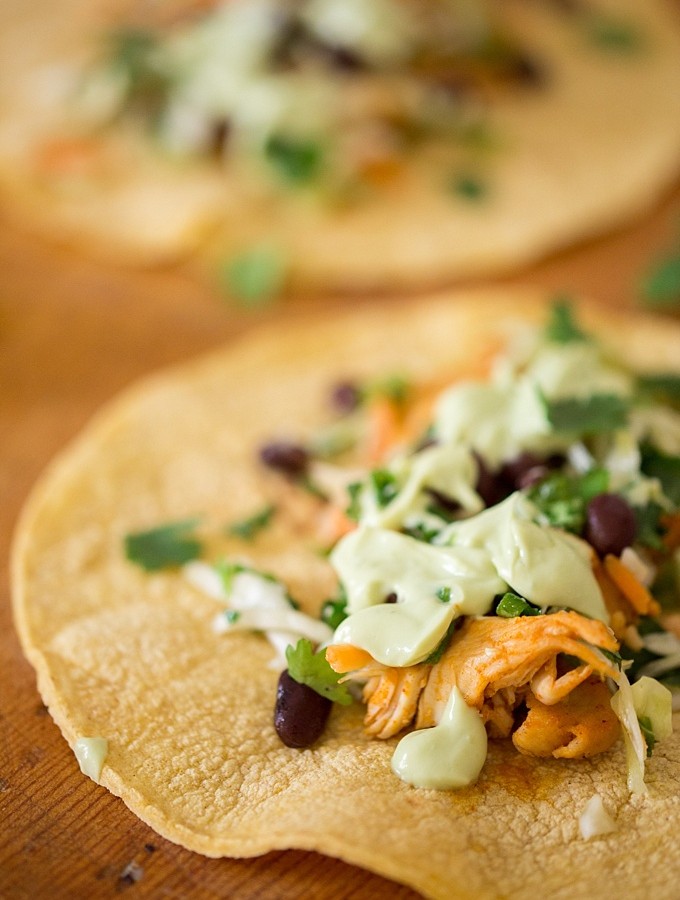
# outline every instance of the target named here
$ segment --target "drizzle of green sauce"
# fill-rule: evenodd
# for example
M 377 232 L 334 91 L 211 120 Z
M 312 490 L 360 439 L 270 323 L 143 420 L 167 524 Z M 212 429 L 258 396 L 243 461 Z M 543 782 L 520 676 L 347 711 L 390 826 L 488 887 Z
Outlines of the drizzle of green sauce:
M 475 782 L 485 762 L 487 753 L 487 735 L 480 713 L 466 704 L 458 688 L 454 687 L 445 708 L 440 722 L 432 728 L 416 730 L 405 736 L 398 744 L 392 759 L 392 769 L 401 780 L 416 787 L 440 790 L 448 790 L 465 787 Z

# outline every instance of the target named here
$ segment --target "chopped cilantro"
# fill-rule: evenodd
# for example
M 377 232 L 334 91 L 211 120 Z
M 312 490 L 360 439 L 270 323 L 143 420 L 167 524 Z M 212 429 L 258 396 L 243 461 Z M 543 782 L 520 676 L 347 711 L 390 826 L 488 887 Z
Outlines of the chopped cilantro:
M 628 645 L 623 643 L 620 650 L 622 656 L 628 663 L 626 670 L 629 679 L 632 683 L 639 678 L 641 672 L 646 665 L 664 657 L 644 647 L 636 651 L 632 650 Z M 637 626 L 638 633 L 643 637 L 650 634 L 661 634 L 666 631 L 657 619 L 642 616 L 639 620 Z M 658 674 L 655 679 L 670 688 L 680 688 L 680 666 Z
M 581 475 L 570 475 L 560 472 L 554 472 L 529 489 L 528 497 L 538 508 L 550 525 L 578 534 L 582 531 L 585 522 L 587 502 L 599 494 L 606 492 L 609 480 L 606 470 L 599 468 L 594 468 Z
M 436 537 L 440 534 L 441 529 L 429 526 L 424 522 L 420 521 L 403 529 L 403 533 L 415 539 L 425 543 L 432 543 Z
M 668 403 L 675 405 L 680 405 L 680 374 L 668 372 L 669 373 L 658 373 L 639 376 L 637 381 L 638 389 L 644 394 Z
M 634 506 L 633 510 L 636 520 L 636 542 L 656 550 L 663 550 L 662 538 L 665 530 L 661 521 L 664 510 L 662 506 L 653 500 L 643 506 Z
M 342 705 L 348 705 L 352 703 L 352 697 L 346 684 L 340 684 L 339 681 L 343 676 L 335 672 L 328 663 L 323 649 L 315 653 L 309 640 L 301 638 L 294 648 L 292 644 L 285 649 L 289 676 L 299 683 L 307 685 L 319 694 Z
M 147 571 L 154 571 L 173 566 L 181 565 L 200 556 L 203 544 L 191 533 L 198 523 L 198 519 L 187 519 L 140 532 L 132 533 L 125 536 L 125 551 L 127 559 L 139 565 Z
M 454 619 L 450 624 L 444 636 L 426 659 L 424 660 L 425 664 L 435 665 L 439 661 L 449 644 L 452 636 L 460 620 Z
M 449 603 L 451 599 L 451 588 L 448 586 L 444 586 L 439 589 L 436 593 L 438 599 L 443 603 Z
M 638 722 L 644 738 L 645 740 L 647 751 L 647 757 L 651 757 L 652 755 L 656 740 L 653 729 L 651 719 L 646 716 L 638 716 Z
M 228 609 L 224 611 L 224 616 L 228 624 L 235 624 L 239 620 L 241 616 L 241 612 L 238 610 Z
M 385 469 L 375 469 L 370 474 L 370 481 L 374 491 L 377 502 L 380 507 L 385 507 L 391 502 L 398 493 L 398 489 L 396 479 L 392 473 Z
M 320 616 L 321 620 L 334 630 L 347 618 L 347 598 L 343 589 L 339 597 L 327 600 L 322 605 Z
M 360 516 L 361 510 L 360 498 L 363 486 L 361 482 L 355 482 L 347 485 L 347 490 L 349 497 L 349 504 L 346 510 L 346 515 L 354 521 L 358 521 Z
M 258 512 L 247 518 L 231 524 L 227 530 L 229 534 L 239 537 L 245 540 L 252 540 L 257 533 L 268 526 L 275 512 L 275 507 L 272 505 L 268 505 Z
M 644 275 L 640 285 L 641 300 L 648 306 L 661 309 L 676 308 L 680 305 L 680 250 L 660 260 Z
M 630 22 L 608 15 L 591 11 L 582 19 L 586 37 L 592 44 L 605 51 L 626 54 L 638 51 L 642 45 L 642 35 Z
M 215 567 L 222 580 L 222 584 L 228 596 L 231 592 L 235 576 L 243 572 L 247 571 L 247 567 L 239 563 L 232 562 L 228 560 L 223 560 L 217 563 Z
M 556 431 L 587 435 L 614 431 L 626 425 L 630 402 L 627 398 L 612 394 L 595 394 L 587 398 L 573 398 L 550 401 L 541 392 L 540 396 L 549 422 Z
M 641 448 L 641 471 L 649 477 L 658 478 L 664 493 L 676 506 L 680 505 L 680 456 L 667 455 L 660 451 L 650 444 L 644 444 Z
M 452 178 L 449 185 L 450 191 L 458 197 L 466 201 L 473 203 L 479 202 L 483 200 L 487 197 L 489 190 L 488 186 L 485 181 L 477 176 L 466 173 L 459 173 Z
M 170 83 L 167 76 L 163 74 L 155 64 L 155 56 L 157 49 L 157 40 L 151 32 L 140 28 L 121 28 L 112 32 L 108 38 L 109 45 L 108 52 L 111 65 L 124 76 L 126 87 L 125 101 L 128 107 L 140 109 L 154 121 L 165 104 Z
M 608 659 L 616 668 L 621 669 L 622 667 L 623 658 L 619 653 L 611 651 L 601 647 L 597 647 L 598 651 Z
M 570 300 L 565 296 L 559 296 L 552 301 L 549 319 L 545 329 L 545 335 L 548 340 L 555 343 L 563 344 L 587 340 L 587 336 L 577 325 L 574 317 Z
M 322 162 L 322 150 L 318 143 L 307 140 L 290 138 L 280 134 L 274 134 L 268 140 L 264 148 L 265 158 L 283 180 L 294 185 L 300 185 L 312 181 L 319 173 Z
M 282 251 L 274 245 L 265 242 L 255 245 L 223 262 L 218 271 L 218 279 L 227 295 L 247 307 L 252 308 L 261 307 L 274 300 L 283 291 L 287 277 L 287 261 Z
M 411 385 L 410 380 L 404 375 L 398 373 L 394 373 L 384 378 L 378 379 L 367 384 L 361 391 L 361 398 L 365 400 L 371 397 L 384 397 L 396 403 L 403 403 L 407 398 Z
M 533 616 L 541 614 L 541 610 L 520 596 L 512 592 L 506 592 L 499 601 L 496 607 L 496 615 L 507 618 L 522 616 Z

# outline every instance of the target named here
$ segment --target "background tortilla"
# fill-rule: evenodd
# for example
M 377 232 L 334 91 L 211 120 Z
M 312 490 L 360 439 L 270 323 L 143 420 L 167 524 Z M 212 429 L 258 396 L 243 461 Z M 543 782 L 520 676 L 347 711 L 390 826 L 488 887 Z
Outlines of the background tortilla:
M 649 765 L 650 798 L 629 800 L 621 748 L 599 760 L 574 763 L 529 760 L 504 747 L 494 747 L 478 785 L 457 793 L 414 792 L 389 772 L 392 743 L 368 742 L 361 734 L 361 709 L 336 711 L 321 745 L 303 753 L 282 747 L 270 728 L 276 673 L 268 668 L 269 646 L 258 636 L 215 637 L 209 626 L 216 607 L 173 574 L 146 575 L 122 559 L 121 538 L 128 531 L 200 512 L 217 526 L 254 510 L 263 498 L 262 478 L 253 463 L 252 448 L 271 436 L 303 434 L 320 420 L 327 387 L 343 376 L 406 370 L 423 377 L 475 354 L 490 333 L 513 331 L 516 313 L 535 321 L 546 309 L 541 297 L 490 291 L 465 296 L 443 295 L 395 311 L 387 320 L 377 308 L 300 326 L 266 329 L 228 350 L 147 380 L 105 410 L 47 472 L 26 508 L 16 539 L 13 572 L 16 623 L 25 652 L 37 671 L 40 692 L 71 746 L 80 735 L 102 735 L 111 743 L 101 782 L 165 837 L 207 855 L 254 855 L 282 847 L 312 848 L 399 880 L 432 897 L 590 897 L 603 885 L 634 898 L 674 896 L 680 871 L 675 846 L 680 770 L 680 738 L 659 745 Z M 659 369 L 676 368 L 680 330 L 670 322 L 617 315 L 615 327 L 604 313 L 584 310 L 584 322 L 598 325 L 630 360 Z M 327 595 L 325 567 L 309 544 L 275 528 L 254 557 L 289 580 L 294 594 L 310 609 Z M 596 790 L 620 824 L 617 834 L 586 843 L 578 837 L 577 816 Z
M 501 145 L 482 160 L 481 177 L 489 180 L 488 200 L 472 204 L 451 195 L 446 186 L 448 174 L 469 169 L 468 158 L 455 150 L 443 160 L 424 150 L 398 183 L 357 208 L 326 210 L 291 191 L 269 201 L 244 187 L 244 181 L 209 165 L 176 165 L 135 141 L 119 141 L 110 170 L 92 183 L 77 178 L 51 186 L 35 178 L 35 142 L 54 126 L 65 59 L 76 63 L 92 49 L 92 35 L 117 7 L 111 0 L 63 0 L 58 5 L 45 0 L 6 0 L 0 15 L 0 185 L 10 212 L 28 227 L 107 259 L 140 266 L 190 257 L 192 268 L 212 278 L 217 262 L 264 239 L 274 241 L 290 259 L 293 288 L 356 289 L 436 285 L 467 276 L 517 269 L 558 248 L 621 224 L 651 206 L 677 175 L 680 155 L 680 16 L 668 0 L 593 0 L 592 7 L 639 26 L 643 41 L 638 51 L 616 53 L 593 48 L 550 3 L 503 0 L 503 16 L 547 64 L 550 81 L 546 89 L 509 91 L 491 110 L 490 125 Z

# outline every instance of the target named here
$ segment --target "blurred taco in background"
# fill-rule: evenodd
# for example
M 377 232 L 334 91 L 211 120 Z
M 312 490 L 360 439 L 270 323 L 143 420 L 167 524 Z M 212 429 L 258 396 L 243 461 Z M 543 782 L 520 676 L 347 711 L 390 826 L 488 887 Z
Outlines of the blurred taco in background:
M 676 176 L 680 139 L 680 27 L 675 10 L 663 0 L 579 0 L 575 2 L 496 0 L 303 0 L 242 0 L 135 4 L 70 0 L 65 4 L 6 4 L 2 13 L 2 92 L 0 96 L 0 180 L 10 213 L 59 240 L 123 263 L 150 265 L 188 258 L 236 293 L 273 292 L 282 286 L 346 289 L 416 287 L 521 267 L 553 250 L 621 224 L 651 205 Z
M 380 304 L 302 325 L 271 326 L 211 356 L 148 379 L 107 408 L 46 473 L 22 515 L 13 558 L 15 620 L 24 651 L 36 669 L 42 697 L 86 773 L 114 793 L 163 836 L 208 856 L 253 856 L 284 847 L 318 850 L 402 882 L 431 897 L 561 896 L 566 877 L 573 897 L 591 897 L 606 872 L 611 889 L 636 897 L 671 896 L 678 876 L 673 854 L 680 753 L 671 715 L 680 669 L 677 616 L 680 479 L 678 332 L 673 323 L 556 302 L 528 291 L 441 294 L 407 305 Z M 638 877 L 641 856 L 655 852 L 667 861 Z

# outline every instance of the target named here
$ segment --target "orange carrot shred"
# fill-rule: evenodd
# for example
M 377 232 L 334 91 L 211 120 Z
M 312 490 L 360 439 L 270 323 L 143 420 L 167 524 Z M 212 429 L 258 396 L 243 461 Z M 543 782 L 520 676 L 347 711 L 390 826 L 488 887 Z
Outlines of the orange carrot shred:
M 622 563 L 620 559 L 609 553 L 604 560 L 604 565 L 608 575 L 630 603 L 637 613 L 644 615 L 657 615 L 660 611 L 660 606 L 647 589 L 629 568 Z
M 373 659 L 367 651 L 348 644 L 340 644 L 336 645 L 329 645 L 326 649 L 326 659 L 333 670 L 339 673 L 354 671 L 358 670 L 371 663 Z

